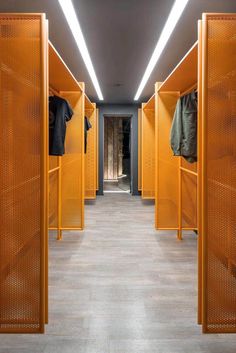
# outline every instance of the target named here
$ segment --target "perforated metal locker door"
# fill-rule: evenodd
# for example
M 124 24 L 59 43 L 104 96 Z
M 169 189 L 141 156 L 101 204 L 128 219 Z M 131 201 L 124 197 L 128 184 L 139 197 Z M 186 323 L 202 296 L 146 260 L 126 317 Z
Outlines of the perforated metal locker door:
M 236 143 L 236 19 L 236 15 L 207 15 L 203 20 L 203 38 L 205 74 L 204 78 L 205 90 L 205 103 L 203 120 L 204 136 L 204 179 L 203 206 L 204 210 L 203 231 L 203 272 L 204 276 L 203 291 L 203 327 L 205 332 L 236 332 Z
M 43 45 L 47 36 L 43 34 L 44 16 L 38 15 L 14 15 L 0 14 L 0 139 L 1 143 L 0 152 L 0 212 L 1 216 L 0 227 L 0 332 L 42 332 L 44 325 L 44 250 L 45 214 L 42 203 L 45 196 L 44 171 L 44 155 L 46 143 L 44 136 L 45 92 L 45 84 L 42 66 L 46 64 Z

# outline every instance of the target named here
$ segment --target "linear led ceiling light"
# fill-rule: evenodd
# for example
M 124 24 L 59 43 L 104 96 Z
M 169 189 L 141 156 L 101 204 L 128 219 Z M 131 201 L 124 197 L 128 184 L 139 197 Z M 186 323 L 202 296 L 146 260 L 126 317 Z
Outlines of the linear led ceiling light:
M 96 91 L 99 99 L 103 101 L 103 96 L 99 85 L 93 65 L 90 57 L 84 37 L 78 20 L 71 0 L 58 0 L 59 3 L 62 9 L 67 21 L 75 40 L 80 52 L 87 69 Z
M 151 74 L 164 49 L 175 27 L 189 0 L 176 0 L 172 8 L 164 27 L 158 41 L 150 60 L 146 69 L 135 96 L 134 99 L 136 101 L 138 100 Z

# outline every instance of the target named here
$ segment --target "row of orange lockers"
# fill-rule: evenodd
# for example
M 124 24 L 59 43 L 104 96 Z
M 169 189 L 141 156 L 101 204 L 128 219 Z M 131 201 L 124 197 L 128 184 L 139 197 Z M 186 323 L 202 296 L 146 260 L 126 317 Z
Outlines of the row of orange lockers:
M 236 213 L 236 151 L 235 147 L 236 133 L 235 121 L 236 115 L 236 96 L 235 92 L 236 82 L 236 14 L 203 14 L 202 20 L 198 24 L 198 40 L 163 83 L 156 83 L 154 94 L 147 103 L 143 104 L 139 112 L 139 188 L 144 199 L 155 199 L 155 225 L 158 230 L 176 231 L 178 239 L 182 239 L 182 230 L 197 230 L 199 268 L 198 293 L 198 323 L 203 325 L 203 332 L 236 332 L 236 229 L 235 225 Z M 198 162 L 190 165 L 181 157 L 174 157 L 170 145 L 170 131 L 177 100 L 184 95 L 196 89 L 198 90 Z
M 48 320 L 48 228 L 58 229 L 58 239 L 63 229 L 82 229 L 84 225 L 84 198 L 95 198 L 97 186 L 97 122 L 98 112 L 95 104 L 91 103 L 85 93 L 85 85 L 77 81 L 53 46 L 48 41 L 48 23 L 44 14 L 0 14 L 0 71 L 0 108 L 2 117 L 0 130 L 1 144 L 0 164 L 1 168 L 0 181 L 0 206 L 1 212 L 0 235 L 0 332 L 36 333 L 44 332 L 44 327 Z M 50 91 L 68 100 L 75 113 L 67 126 L 65 155 L 61 157 L 48 157 L 48 97 Z M 91 120 L 92 128 L 88 133 L 87 154 L 84 153 L 84 119 L 85 115 Z

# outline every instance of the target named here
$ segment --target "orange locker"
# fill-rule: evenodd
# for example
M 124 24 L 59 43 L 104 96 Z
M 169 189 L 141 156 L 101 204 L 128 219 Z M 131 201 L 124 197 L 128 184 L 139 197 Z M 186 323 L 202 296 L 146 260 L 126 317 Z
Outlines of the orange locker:
M 6 332 L 43 333 L 45 321 L 46 290 L 45 286 L 46 276 L 46 252 L 47 204 L 47 87 L 46 73 L 47 67 L 47 23 L 44 15 L 36 14 L 0 14 L 0 64 L 1 68 L 0 83 L 1 144 L 0 157 L 1 170 L 0 177 L 0 208 L 1 212 L 0 235 L 0 332 Z

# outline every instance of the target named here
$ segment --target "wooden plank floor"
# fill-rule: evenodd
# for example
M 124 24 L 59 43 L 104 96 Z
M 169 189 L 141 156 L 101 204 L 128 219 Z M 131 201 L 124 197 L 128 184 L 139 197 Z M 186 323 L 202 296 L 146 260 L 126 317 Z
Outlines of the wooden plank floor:
M 54 235 L 50 235 L 50 322 L 44 335 L 0 335 L 0 353 L 202 353 L 236 353 L 236 335 L 202 335 L 200 327 L 196 324 L 197 284 L 197 267 L 196 263 L 197 253 L 196 234 L 188 233 L 182 242 L 177 241 L 174 233 L 158 232 L 154 231 L 154 207 L 150 202 L 143 203 L 139 197 L 132 197 L 127 194 L 107 194 L 103 197 L 99 197 L 95 203 L 86 206 L 86 228 L 85 232 L 64 233 L 63 241 L 57 242 Z

